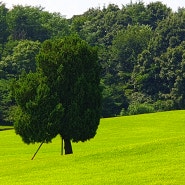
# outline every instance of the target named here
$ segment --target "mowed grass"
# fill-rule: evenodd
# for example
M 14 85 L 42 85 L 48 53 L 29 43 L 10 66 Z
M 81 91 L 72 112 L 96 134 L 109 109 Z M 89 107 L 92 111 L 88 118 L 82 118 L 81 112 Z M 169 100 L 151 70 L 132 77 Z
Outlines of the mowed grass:
M 168 185 L 180 185 L 185 184 L 185 111 L 171 111 L 158 113 L 114 118 L 102 119 L 97 134 L 94 139 L 84 143 L 73 143 L 73 147 L 74 155 L 62 156 L 60 154 L 61 140 L 59 136 L 53 140 L 52 144 L 43 144 L 43 145 L 33 161 L 31 159 L 40 144 L 31 145 L 27 145 L 22 142 L 20 137 L 16 135 L 13 130 L 1 131 L 0 134 L 0 184 L 5 185 L 38 185 L 42 184 L 47 185 L 54 185 L 58 184 L 67 185 L 107 185 L 111 184 L 118 185 Z

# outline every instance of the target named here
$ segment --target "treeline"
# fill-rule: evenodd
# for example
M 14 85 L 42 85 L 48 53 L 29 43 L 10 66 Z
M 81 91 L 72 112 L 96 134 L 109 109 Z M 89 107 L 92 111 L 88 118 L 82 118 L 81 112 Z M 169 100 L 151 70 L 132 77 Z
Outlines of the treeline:
M 102 117 L 108 117 L 120 115 L 126 115 L 150 112 L 162 111 L 185 108 L 185 9 L 181 8 L 175 13 L 168 7 L 160 2 L 154 2 L 146 5 L 142 2 L 128 4 L 128 5 L 120 7 L 111 3 L 106 7 L 89 9 L 84 14 L 67 19 L 59 13 L 50 13 L 46 11 L 41 7 L 21 6 L 15 6 L 9 10 L 4 3 L 0 3 L 0 123 L 11 124 L 11 116 L 10 112 L 14 105 L 14 101 L 11 97 L 11 87 L 12 79 L 18 78 L 23 73 L 35 72 L 36 67 L 35 58 L 39 51 L 43 41 L 50 39 L 62 38 L 62 37 L 75 34 L 86 41 L 91 45 L 98 47 L 99 61 L 102 67 L 101 78 L 101 83 L 103 91 L 103 98 Z

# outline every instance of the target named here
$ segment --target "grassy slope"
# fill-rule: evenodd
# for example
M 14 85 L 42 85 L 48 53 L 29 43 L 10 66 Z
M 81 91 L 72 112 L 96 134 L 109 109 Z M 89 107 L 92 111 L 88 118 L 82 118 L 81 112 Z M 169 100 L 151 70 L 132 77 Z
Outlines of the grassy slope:
M 31 184 L 38 185 L 42 184 L 54 185 L 58 184 L 71 185 L 75 184 L 78 185 L 104 185 L 113 184 L 140 185 L 159 184 L 163 185 L 168 184 L 185 184 L 185 111 L 174 111 L 169 112 L 114 118 L 102 119 L 98 131 L 97 136 L 89 142 L 73 144 L 74 154 L 69 156 L 60 156 L 60 137 L 55 138 L 51 144 L 44 144 L 33 162 L 30 160 L 39 145 L 24 145 L 18 135 L 17 137 L 12 130 L 0 132 L 0 184 L 7 185 L 24 185 Z

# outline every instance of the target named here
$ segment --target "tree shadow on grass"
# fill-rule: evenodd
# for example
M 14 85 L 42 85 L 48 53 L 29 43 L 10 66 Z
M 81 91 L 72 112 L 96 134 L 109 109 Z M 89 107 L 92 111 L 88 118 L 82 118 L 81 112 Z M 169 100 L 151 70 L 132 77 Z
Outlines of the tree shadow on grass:
M 9 128 L 5 127 L 0 127 L 0 131 L 13 130 L 15 128 L 11 127 L 7 127 Z

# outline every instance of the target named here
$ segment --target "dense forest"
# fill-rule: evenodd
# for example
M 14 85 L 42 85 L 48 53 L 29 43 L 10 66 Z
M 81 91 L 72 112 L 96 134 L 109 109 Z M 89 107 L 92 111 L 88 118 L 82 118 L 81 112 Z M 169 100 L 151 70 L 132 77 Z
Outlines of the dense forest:
M 173 12 L 170 8 L 160 2 L 153 2 L 146 5 L 141 1 L 120 7 L 114 4 L 110 4 L 106 7 L 92 8 L 80 15 L 67 19 L 59 13 L 50 13 L 46 11 L 41 7 L 22 6 L 18 5 L 9 10 L 4 3 L 0 3 L 0 124 L 11 124 L 11 113 L 15 103 L 11 95 L 11 87 L 14 79 L 18 79 L 22 73 L 34 72 L 36 68 L 36 64 L 35 59 L 40 49 L 43 42 L 48 39 L 56 39 L 71 35 L 77 35 L 91 45 L 98 48 L 99 63 L 101 64 L 101 68 L 102 104 L 102 117 L 107 117 L 125 115 L 180 109 L 185 109 L 185 8 L 179 8 L 177 12 Z

